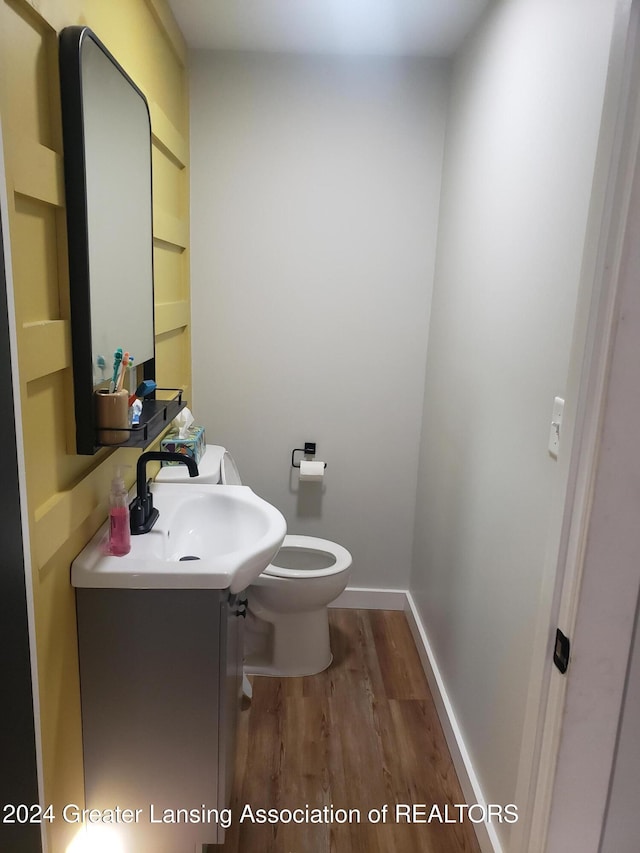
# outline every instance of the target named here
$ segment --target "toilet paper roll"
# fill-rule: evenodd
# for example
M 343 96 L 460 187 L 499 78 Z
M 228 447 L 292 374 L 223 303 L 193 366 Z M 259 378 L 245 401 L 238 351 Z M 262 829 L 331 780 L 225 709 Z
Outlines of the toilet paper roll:
M 301 460 L 300 465 L 300 473 L 299 477 L 300 481 L 322 481 L 325 473 L 325 464 L 323 461 L 315 460 Z

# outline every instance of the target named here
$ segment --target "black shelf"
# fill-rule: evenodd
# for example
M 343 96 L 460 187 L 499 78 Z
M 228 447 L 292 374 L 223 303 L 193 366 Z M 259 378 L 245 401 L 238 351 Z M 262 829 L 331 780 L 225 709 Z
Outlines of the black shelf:
M 129 433 L 129 438 L 121 443 L 98 445 L 115 449 L 125 447 L 133 447 L 144 449 L 152 443 L 186 405 L 186 401 L 182 399 L 183 389 L 156 388 L 156 391 L 175 391 L 175 396 L 168 400 L 145 399 L 143 405 L 140 424 L 120 431 Z M 119 431 L 110 427 L 108 431 Z

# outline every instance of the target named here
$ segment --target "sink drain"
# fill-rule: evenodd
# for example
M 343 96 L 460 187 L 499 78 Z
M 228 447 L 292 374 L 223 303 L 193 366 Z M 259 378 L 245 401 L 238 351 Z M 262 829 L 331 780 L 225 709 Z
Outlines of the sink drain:
M 179 561 L 187 561 L 200 560 L 200 557 L 192 555 L 186 555 L 179 558 Z

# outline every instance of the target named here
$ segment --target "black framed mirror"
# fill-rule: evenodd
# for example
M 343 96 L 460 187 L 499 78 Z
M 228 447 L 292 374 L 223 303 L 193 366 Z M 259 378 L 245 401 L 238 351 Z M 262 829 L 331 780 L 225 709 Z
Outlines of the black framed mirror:
M 98 449 L 94 405 L 94 389 L 109 383 L 112 376 L 115 351 L 120 348 L 131 353 L 137 366 L 144 364 L 144 378 L 155 378 L 151 134 L 150 112 L 144 95 L 96 35 L 87 27 L 73 26 L 61 31 L 59 46 L 70 286 L 72 343 L 77 453 L 92 454 Z

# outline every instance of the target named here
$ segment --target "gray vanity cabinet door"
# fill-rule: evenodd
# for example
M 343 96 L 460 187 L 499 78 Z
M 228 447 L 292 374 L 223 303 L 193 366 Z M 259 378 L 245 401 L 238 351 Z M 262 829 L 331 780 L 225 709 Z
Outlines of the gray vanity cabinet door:
M 174 824 L 159 822 L 166 810 L 215 808 L 218 802 L 221 594 L 218 590 L 171 590 L 77 589 L 86 808 L 141 810 L 136 823 L 120 823 L 117 828 L 126 853 L 170 853 L 200 849 L 199 845 L 217 842 L 221 831 L 216 821 Z

